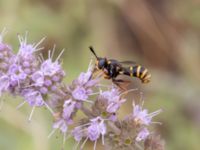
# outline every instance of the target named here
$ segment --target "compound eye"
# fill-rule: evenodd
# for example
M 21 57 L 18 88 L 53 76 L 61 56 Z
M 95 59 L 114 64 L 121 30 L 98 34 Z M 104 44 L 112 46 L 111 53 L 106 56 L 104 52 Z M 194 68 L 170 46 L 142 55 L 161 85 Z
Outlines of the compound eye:
M 98 66 L 99 69 L 102 69 L 103 67 L 101 63 L 99 63 Z
M 105 67 L 105 62 L 107 62 L 103 59 L 101 60 L 100 60 L 98 65 L 99 69 L 101 69 Z

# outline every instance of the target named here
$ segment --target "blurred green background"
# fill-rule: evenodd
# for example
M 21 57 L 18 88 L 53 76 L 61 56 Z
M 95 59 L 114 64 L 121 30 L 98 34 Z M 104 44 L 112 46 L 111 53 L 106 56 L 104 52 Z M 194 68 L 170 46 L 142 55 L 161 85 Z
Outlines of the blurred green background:
M 134 80 L 134 87 L 139 87 L 144 93 L 146 101 L 144 105 L 152 111 L 161 108 L 165 111 L 158 116 L 156 120 L 164 124 L 156 127 L 155 131 L 161 134 L 161 136 L 165 141 L 167 150 L 200 150 L 200 101 L 199 99 L 200 89 L 200 0 L 100 0 L 102 1 L 89 0 L 0 0 L 0 29 L 7 28 L 9 32 L 5 38 L 6 42 L 11 44 L 16 52 L 19 45 L 17 38 L 18 33 L 23 34 L 29 30 L 28 42 L 36 42 L 45 36 L 47 37 L 43 45 L 47 48 L 42 52 L 44 53 L 55 44 L 57 45 L 57 55 L 61 49 L 65 48 L 66 50 L 63 56 L 63 64 L 67 75 L 66 82 L 70 82 L 74 78 L 82 71 L 86 70 L 89 62 L 92 56 L 87 47 L 92 45 L 96 50 L 99 55 L 122 60 L 133 60 L 149 68 L 152 74 L 152 82 L 147 85 L 141 85 L 138 80 Z M 29 106 L 25 106 L 19 110 L 15 108 L 22 100 L 4 95 L 5 103 L 0 113 L 0 150 L 60 150 L 62 145 L 62 136 L 58 133 L 50 139 L 46 139 L 51 130 L 52 118 L 47 110 L 36 109 L 31 123 L 28 123 L 27 119 L 31 111 Z M 66 150 L 72 149 L 73 144 L 73 140 L 68 140 L 65 145 Z M 132 112 L 129 106 L 124 113 Z

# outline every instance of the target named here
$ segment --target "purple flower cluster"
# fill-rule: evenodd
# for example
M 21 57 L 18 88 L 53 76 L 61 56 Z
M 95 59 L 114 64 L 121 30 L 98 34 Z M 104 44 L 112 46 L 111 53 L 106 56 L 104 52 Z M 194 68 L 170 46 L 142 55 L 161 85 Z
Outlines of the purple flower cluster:
M 17 95 L 22 96 L 25 101 L 22 104 L 26 102 L 32 107 L 38 107 L 45 106 L 53 112 L 51 108 L 47 106 L 51 99 L 52 95 L 56 93 L 57 89 L 61 88 L 62 80 L 65 75 L 65 73 L 61 66 L 59 62 L 60 54 L 55 61 L 52 60 L 55 47 L 52 52 L 52 55 L 50 50 L 48 59 L 44 60 L 43 55 L 36 55 L 36 52 L 42 50 L 39 46 L 45 38 L 42 38 L 39 42 L 35 44 L 31 44 L 27 43 L 27 32 L 25 37 L 18 35 L 19 42 L 20 44 L 19 49 L 17 54 L 14 54 L 10 46 L 4 43 L 3 42 L 3 38 L 4 32 L 2 32 L 0 36 L 1 41 L 0 42 L 0 63 L 1 61 L 0 68 L 0 83 L 1 81 L 0 89 L 0 93 L 7 92 L 13 95 Z
M 132 91 L 135 91 L 135 89 L 124 91 L 115 85 L 108 85 L 103 87 L 100 83 L 100 76 L 95 76 L 93 72 L 95 66 L 93 66 L 91 62 L 87 71 L 82 73 L 69 85 L 64 83 L 63 80 L 65 73 L 61 65 L 60 60 L 63 50 L 54 61 L 53 58 L 55 47 L 54 46 L 53 50 L 48 52 L 48 58 L 44 60 L 43 56 L 35 53 L 43 49 L 39 46 L 45 38 L 40 40 L 37 44 L 29 44 L 27 41 L 27 34 L 23 37 L 18 35 L 20 46 L 17 54 L 13 54 L 11 47 L 3 42 L 4 31 L 0 35 L 0 97 L 5 91 L 15 96 L 16 95 L 21 96 L 25 101 L 19 105 L 21 106 L 25 103 L 28 103 L 32 108 L 31 114 L 28 120 L 31 120 L 35 107 L 46 107 L 51 113 L 54 119 L 52 132 L 50 133 L 49 138 L 56 130 L 60 130 L 63 133 L 65 142 L 66 135 L 72 136 L 77 143 L 77 148 L 83 149 L 83 148 L 88 140 L 94 142 L 94 149 L 96 149 L 97 141 L 101 139 L 102 144 L 111 149 L 130 149 L 128 148 L 137 149 L 138 144 L 141 148 L 143 142 L 144 144 L 146 140 L 153 139 L 151 135 L 150 128 L 154 122 L 152 120 L 153 117 L 159 114 L 161 110 L 156 111 L 149 114 L 147 109 L 142 109 L 143 105 L 136 105 L 133 100 L 133 112 L 123 118 L 119 118 L 119 111 L 122 105 L 127 101 L 126 94 Z M 77 119 L 77 112 L 81 111 L 85 116 Z
M 152 118 L 160 113 L 162 110 L 160 109 L 156 111 L 149 114 L 148 115 L 148 111 L 149 110 L 145 109 L 143 111 L 142 106 L 138 105 L 134 105 L 133 108 L 133 112 L 131 116 L 130 115 L 131 119 L 133 119 L 135 124 L 139 127 L 140 127 L 140 130 L 136 138 L 136 142 L 137 140 L 138 142 L 144 140 L 148 137 L 150 133 L 146 127 L 146 126 L 148 127 L 151 123 L 155 123 L 156 122 L 152 122 Z
M 80 148 L 82 149 L 83 148 L 85 143 L 88 139 L 91 141 L 95 142 L 94 145 L 94 149 L 96 149 L 96 143 L 97 141 L 100 137 L 101 135 L 102 139 L 102 144 L 104 144 L 104 137 L 106 134 L 107 128 L 105 122 L 105 120 L 104 119 L 100 117 L 95 117 L 97 118 L 93 118 L 89 120 L 88 119 L 88 123 L 84 125 L 76 127 L 72 130 L 72 135 L 73 135 L 75 140 L 79 143 L 80 143 L 80 141 L 84 138 L 85 138 L 85 142 L 84 141 Z
M 9 66 L 11 66 L 15 58 L 15 57 L 10 46 L 6 44 L 3 43 L 3 36 L 5 35 L 5 31 L 4 29 L 0 35 L 0 84 L 1 82 L 0 87 L 0 96 L 2 92 L 6 92 L 8 90 L 10 83 L 10 74 L 12 70 L 13 69 Z

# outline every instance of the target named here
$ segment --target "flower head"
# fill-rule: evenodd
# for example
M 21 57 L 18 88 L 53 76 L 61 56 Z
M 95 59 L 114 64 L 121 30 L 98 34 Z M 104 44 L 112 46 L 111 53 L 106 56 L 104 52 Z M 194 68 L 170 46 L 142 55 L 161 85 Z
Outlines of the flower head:
M 55 123 L 54 121 L 53 128 L 56 129 L 61 129 L 59 130 L 63 133 L 66 133 L 68 129 L 68 125 L 67 121 L 63 119 L 61 119 L 57 120 Z
M 16 63 L 20 65 L 26 74 L 30 75 L 34 73 L 35 73 L 35 72 L 39 67 L 39 62 L 36 56 L 36 54 L 35 52 L 40 50 L 44 48 L 40 48 L 39 45 L 43 42 L 44 38 L 43 38 L 36 44 L 31 44 L 27 43 L 27 33 L 28 35 L 27 31 L 24 37 L 20 35 L 18 35 L 18 37 L 20 44 L 19 50 L 17 55 L 16 56 Z
M 90 95 L 92 94 L 93 90 L 94 87 L 98 84 L 99 80 L 98 78 L 93 79 L 92 76 L 91 64 L 90 64 L 87 72 L 84 73 L 84 72 L 81 73 L 78 78 L 73 81 L 71 86 L 69 86 L 69 91 L 71 94 L 73 98 L 74 99 L 79 101 L 83 101 L 82 102 L 87 100 Z
M 142 128 L 142 129 L 138 134 L 136 138 L 136 141 L 139 142 L 146 139 L 149 135 L 150 134 L 147 128 Z
M 32 89 L 26 89 L 22 91 L 22 94 L 25 100 L 26 101 L 30 104 L 29 105 L 33 107 L 34 106 L 35 106 L 39 107 L 44 105 L 44 101 L 42 96 L 40 92 L 38 91 L 36 91 Z
M 80 142 L 85 135 L 84 130 L 83 131 L 81 127 L 75 127 L 72 131 L 72 135 L 77 142 Z
M 23 57 L 28 57 L 34 55 L 32 54 L 39 50 L 44 49 L 42 48 L 38 48 L 39 45 L 43 42 L 45 38 L 42 38 L 39 42 L 35 44 L 31 44 L 27 43 L 27 37 L 28 33 L 27 31 L 24 37 L 19 35 L 18 36 L 18 37 L 20 44 L 18 55 L 22 56 Z
M 31 74 L 27 74 L 28 80 L 28 85 L 25 86 L 29 87 L 29 89 L 25 88 L 25 90 L 22 90 L 21 94 L 29 103 L 32 107 L 33 105 L 38 106 L 43 105 L 44 101 L 49 101 L 48 103 L 52 104 L 51 100 L 56 97 L 55 94 L 61 86 L 61 82 L 64 75 L 65 74 L 61 66 L 58 62 L 57 59 L 54 63 L 52 60 L 50 56 L 49 57 L 49 58 L 40 63 L 38 63 L 38 67 L 36 67 L 34 71 L 33 70 Z M 28 95 L 30 94 L 31 94 L 31 96 L 36 98 L 38 99 L 33 99 L 31 100 Z M 22 68 L 25 66 L 29 66 L 27 62 L 23 67 L 19 66 Z M 26 71 L 22 69 L 20 69 L 23 71 Z
M 126 100 L 121 98 L 121 94 L 119 90 L 120 89 L 115 88 L 117 87 L 112 87 L 112 89 L 107 91 L 101 92 L 100 93 L 99 101 L 103 101 L 107 104 L 103 104 L 106 105 L 106 111 L 110 113 L 116 113 L 116 112 L 120 107 Z
M 85 87 L 78 86 L 72 91 L 72 95 L 74 99 L 83 101 L 88 99 L 89 95 L 90 93 L 91 95 L 91 90 L 89 89 L 83 88 Z
M 90 140 L 92 141 L 96 141 L 100 136 L 100 135 L 104 136 L 106 133 L 106 126 L 103 119 L 101 117 L 97 117 L 95 118 L 90 120 L 91 122 L 91 123 L 87 129 L 87 133 Z
M 2 74 L 6 74 L 9 68 L 10 64 L 12 64 L 14 59 L 13 60 L 14 55 L 10 46 L 4 43 L 3 42 L 3 36 L 4 36 L 6 32 L 5 29 L 1 32 L 0 37 L 0 75 Z
M 138 105 L 136 105 L 133 107 L 133 111 L 132 116 L 134 120 L 136 123 L 136 124 L 145 125 L 150 125 L 152 118 L 160 113 L 162 110 L 160 109 L 154 112 L 148 114 L 148 110 L 146 109 L 142 109 L 142 106 Z
M 71 100 L 73 99 L 68 99 L 70 100 L 67 100 L 64 102 L 63 109 L 62 117 L 66 120 L 71 120 L 71 116 L 75 110 L 76 102 L 74 101 Z
M 56 120 L 53 125 L 53 128 L 56 129 L 60 129 L 62 133 L 66 133 L 68 128 L 68 124 L 69 125 L 73 123 L 73 115 L 76 111 L 76 102 L 74 101 L 71 100 L 73 99 L 67 99 L 66 101 L 65 99 L 61 112 L 57 113 L 58 114 L 54 116 Z
M 44 61 L 41 65 L 41 69 L 40 69 L 42 73 L 46 76 L 50 76 L 51 77 L 56 74 L 60 71 L 61 71 L 61 67 L 59 63 L 56 61 L 54 62 L 53 63 L 51 59 L 48 59 Z
M 40 66 L 31 76 L 32 82 L 33 80 L 33 85 L 37 87 L 37 88 L 41 88 L 41 86 L 44 90 L 44 88 L 48 89 L 53 92 L 58 89 L 58 88 L 61 84 L 62 79 L 64 78 L 65 74 L 64 70 L 63 70 L 61 65 L 58 61 L 58 57 L 54 62 L 52 59 L 52 55 L 51 57 L 49 53 L 49 57 L 48 59 L 41 62 Z M 55 50 L 54 48 L 53 51 Z M 50 54 L 50 51 L 49 52 Z
M 91 118 L 89 122 L 80 126 L 74 128 L 71 133 L 72 133 L 72 135 L 77 142 L 79 142 L 84 138 L 85 138 L 87 142 L 87 138 L 88 139 L 94 142 L 95 142 L 94 146 L 94 150 L 96 148 L 96 144 L 97 140 L 102 136 L 102 143 L 104 143 L 104 137 L 106 133 L 107 129 L 105 122 L 106 121 L 102 118 L 98 116 L 98 117 L 92 119 Z
M 27 76 L 27 74 L 23 71 L 25 70 L 22 70 L 21 66 L 17 65 L 18 64 L 15 64 L 11 65 L 9 69 L 8 74 L 10 77 L 11 82 L 10 80 L 11 84 L 10 82 L 11 85 L 19 84 L 21 80 L 22 81 L 25 80 Z
M 44 74 L 40 71 L 36 71 L 31 77 L 31 78 L 34 82 L 34 85 L 37 86 L 43 86 L 44 82 Z
M 3 91 L 4 92 L 8 90 L 9 86 L 10 83 L 9 78 L 7 75 L 4 75 L 0 76 L 0 84 L 1 82 L 0 87 L 0 97 Z

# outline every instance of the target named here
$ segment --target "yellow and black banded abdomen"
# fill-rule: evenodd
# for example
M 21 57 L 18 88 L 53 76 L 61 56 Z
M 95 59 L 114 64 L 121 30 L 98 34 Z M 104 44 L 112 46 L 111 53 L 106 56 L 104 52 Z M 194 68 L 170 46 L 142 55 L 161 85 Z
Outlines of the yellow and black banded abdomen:
M 145 67 L 138 65 L 136 66 L 131 66 L 125 69 L 127 70 L 123 73 L 126 75 L 128 75 L 132 77 L 136 77 L 140 79 L 142 82 L 142 83 L 146 83 L 150 82 L 151 75 L 148 70 L 148 69 L 145 68 Z

